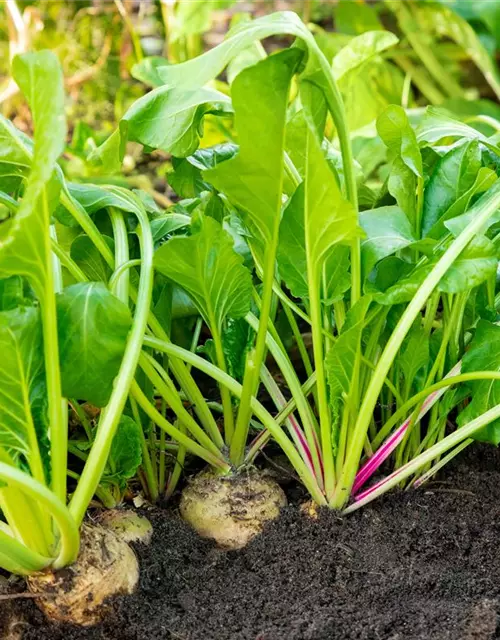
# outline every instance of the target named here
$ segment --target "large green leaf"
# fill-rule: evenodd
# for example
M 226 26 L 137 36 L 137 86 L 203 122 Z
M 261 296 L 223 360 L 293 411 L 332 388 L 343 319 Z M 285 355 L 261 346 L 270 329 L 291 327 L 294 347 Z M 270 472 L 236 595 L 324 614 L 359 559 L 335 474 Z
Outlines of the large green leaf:
M 186 157 L 193 153 L 199 145 L 202 129 L 203 118 L 208 113 L 232 113 L 231 101 L 227 96 L 215 90 L 201 87 L 194 90 L 177 89 L 161 86 L 147 94 L 133 104 L 120 121 L 119 129 L 92 155 L 92 160 L 103 165 L 109 171 L 119 171 L 125 152 L 126 141 L 138 142 L 151 149 L 160 149 L 178 157 Z
M 412 228 L 404 212 L 398 206 L 387 206 L 359 213 L 360 224 L 366 235 L 361 244 L 363 277 L 366 278 L 377 262 L 403 249 L 416 241 Z
M 59 337 L 61 373 L 63 396 L 85 400 L 101 408 L 106 405 L 112 392 L 114 379 L 118 372 L 126 345 L 127 337 L 132 323 L 130 311 L 126 305 L 108 291 L 103 283 L 80 283 L 67 287 L 57 298 L 58 330 Z
M 36 426 L 33 418 L 32 405 L 35 401 L 40 404 L 40 396 L 44 395 L 45 383 L 42 332 L 39 310 L 33 307 L 28 307 L 0 312 L 0 347 L 2 356 L 0 362 L 0 374 L 2 381 L 0 388 L 0 446 L 15 456 L 22 453 L 30 461 L 30 453 L 37 444 Z
M 481 166 L 481 151 L 477 140 L 465 140 L 462 144 L 454 147 L 439 160 L 430 178 L 425 190 L 422 220 L 422 235 L 439 238 L 444 230 L 444 221 L 451 217 L 447 211 L 473 186 Z
M 81 204 L 89 215 L 91 215 L 102 209 L 113 207 L 131 213 L 139 215 L 142 210 L 141 204 L 138 200 L 137 196 L 130 191 L 121 187 L 111 185 L 101 186 L 87 183 L 83 184 L 68 183 L 67 188 L 72 198 Z
M 155 256 L 155 268 L 184 289 L 193 300 L 201 314 L 209 325 L 221 331 L 222 321 L 227 317 L 240 318 L 246 315 L 250 308 L 252 283 L 250 272 L 244 267 L 242 258 L 234 251 L 232 239 L 215 220 L 207 217 L 200 220 L 199 229 L 191 237 L 178 237 L 172 238 L 157 250 Z
M 305 191 L 304 197 L 305 205 L 304 214 L 305 240 L 309 286 L 314 286 L 313 282 L 321 272 L 326 259 L 329 255 L 333 246 L 341 244 L 348 245 L 357 237 L 362 236 L 362 231 L 358 224 L 357 214 L 350 202 L 344 198 L 328 164 L 315 134 L 310 130 L 307 139 Z
M 39 296 L 43 298 L 46 269 L 51 267 L 47 241 L 50 221 L 49 201 L 46 188 L 54 172 L 57 159 L 64 149 L 66 130 L 64 111 L 64 98 L 62 70 L 56 55 L 48 51 L 18 55 L 13 62 L 13 76 L 28 100 L 35 125 L 34 150 L 33 164 L 23 198 L 17 214 L 10 220 L 2 225 L 0 232 L 0 278 L 16 274 L 27 277 Z
M 272 250 L 276 244 L 282 198 L 283 170 L 283 160 L 286 108 L 291 79 L 303 55 L 297 50 L 287 50 L 268 58 L 257 64 L 242 71 L 232 84 L 232 94 L 236 115 L 236 125 L 241 149 L 235 157 L 203 173 L 204 178 L 226 196 L 242 212 L 245 224 L 262 244 Z M 259 93 L 259 108 L 255 109 L 255 97 L 257 89 Z
M 465 353 L 462 364 L 462 373 L 477 371 L 500 371 L 500 327 L 485 320 L 480 320 L 474 337 L 467 352 Z M 500 403 L 500 380 L 482 380 L 468 383 L 471 389 L 471 403 L 458 415 L 457 423 L 462 426 L 492 407 Z M 496 420 L 473 436 L 477 440 L 490 442 L 496 445 L 500 444 L 500 420 Z
M 279 273 L 294 296 L 306 300 L 309 295 L 307 269 L 307 261 L 304 219 L 304 183 L 301 183 L 288 203 L 284 211 L 281 225 L 278 252 Z M 323 284 L 321 295 L 324 302 L 330 303 L 338 299 L 348 290 L 350 285 L 349 264 L 349 247 L 333 244 L 325 259 Z

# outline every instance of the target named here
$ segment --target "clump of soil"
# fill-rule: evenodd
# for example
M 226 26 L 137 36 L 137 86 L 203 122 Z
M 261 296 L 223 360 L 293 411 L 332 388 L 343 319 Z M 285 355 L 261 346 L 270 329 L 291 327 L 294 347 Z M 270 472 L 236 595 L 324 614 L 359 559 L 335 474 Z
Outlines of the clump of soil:
M 5 603 L 0 602 L 0 620 L 12 618 L 13 613 L 23 618 L 23 640 L 301 640 L 488 640 L 500 637 L 500 453 L 493 448 L 475 447 L 448 469 L 443 479 L 420 490 L 390 495 L 343 519 L 328 510 L 320 511 L 317 521 L 305 517 L 297 506 L 290 506 L 244 549 L 232 552 L 219 551 L 212 542 L 200 538 L 173 512 L 149 512 L 155 530 L 150 547 L 137 546 L 141 567 L 140 589 L 132 596 L 117 598 L 113 603 L 113 612 L 100 627 L 85 629 L 47 624 L 33 602 L 24 599 L 9 605 L 8 616 L 2 613 Z

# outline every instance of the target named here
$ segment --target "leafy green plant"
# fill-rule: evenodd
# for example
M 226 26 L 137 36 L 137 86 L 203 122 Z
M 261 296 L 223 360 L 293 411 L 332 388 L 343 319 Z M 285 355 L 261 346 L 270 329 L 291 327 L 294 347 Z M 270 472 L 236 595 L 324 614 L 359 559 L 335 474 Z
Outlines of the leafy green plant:
M 64 148 L 66 132 L 62 73 L 58 61 L 50 51 L 17 56 L 13 64 L 14 77 L 29 102 L 35 126 L 35 137 L 33 143 L 4 119 L 0 120 L 2 167 L 2 184 L 14 197 L 3 192 L 2 199 L 11 215 L 2 222 L 0 233 L 0 272 L 3 293 L 0 320 L 3 355 L 2 367 L 4 380 L 0 401 L 2 420 L 0 447 L 1 508 L 5 519 L 1 528 L 1 567 L 24 575 L 48 567 L 56 569 L 75 561 L 79 548 L 79 525 L 106 469 L 116 474 L 120 450 L 119 441 L 112 447 L 139 358 L 149 310 L 153 279 L 152 261 L 153 243 L 147 215 L 139 199 L 135 199 L 141 259 L 141 269 L 133 319 L 127 306 L 99 282 L 64 287 L 61 258 L 74 269 L 78 269 L 57 242 L 57 233 L 52 216 L 59 200 L 78 214 L 83 225 L 94 224 L 73 199 L 56 163 Z M 103 408 L 81 476 L 67 506 L 68 397 L 88 400 Z
M 232 82 L 231 93 L 239 151 L 201 172 L 198 159 L 188 160 L 204 193 L 217 194 L 224 206 L 215 214 L 197 208 L 185 237 L 172 238 L 156 250 L 155 268 L 189 294 L 211 334 L 211 362 L 159 336 L 147 336 L 144 345 L 201 370 L 220 384 L 224 422 L 224 443 L 218 431 L 197 432 L 199 425 L 183 415 L 185 426 L 198 443 L 183 434 L 182 445 L 211 463 L 209 453 L 228 462 L 216 464 L 223 473 L 249 464 L 270 436 L 281 446 L 316 502 L 341 509 L 394 450 L 397 469 L 394 479 L 359 500 L 358 505 L 426 466 L 491 422 L 500 410 L 489 408 L 446 437 L 446 416 L 465 399 L 452 393 L 442 396 L 442 390 L 471 379 L 495 380 L 498 374 L 488 368 L 460 374 L 456 368 L 481 316 L 494 306 L 496 259 L 494 226 L 500 202 L 500 189 L 496 174 L 497 140 L 438 111 L 428 110 L 415 133 L 403 108 L 390 106 L 379 117 L 376 128 L 388 152 L 387 179 L 376 199 L 388 203 L 360 212 L 359 203 L 365 185 L 359 186 L 342 101 L 328 63 L 312 36 L 294 14 L 280 13 L 237 26 L 220 46 L 189 62 L 156 69 L 165 84 L 162 95 L 191 95 L 213 80 L 237 54 L 256 41 L 277 33 L 296 35 L 297 45 L 240 71 Z M 242 340 L 245 365 L 242 383 L 230 375 L 228 352 L 236 349 L 225 333 L 244 317 L 256 335 L 252 344 Z M 277 313 L 285 315 L 299 347 L 308 380 L 300 380 L 276 328 Z M 143 358 L 144 369 L 169 406 L 176 402 L 168 372 L 148 355 Z M 371 38 L 362 50 L 349 48 L 339 53 L 332 67 L 354 69 L 376 53 L 381 38 Z M 137 120 L 136 139 L 150 147 L 161 146 L 161 134 L 152 121 Z M 244 259 L 231 245 L 235 225 L 251 251 L 255 282 L 245 270 Z M 285 380 L 291 398 L 287 403 L 264 364 L 268 353 Z M 264 384 L 278 411 L 274 417 L 257 399 L 259 385 Z M 298 322 L 310 324 L 313 348 L 312 362 L 302 337 Z M 324 135 L 327 116 L 332 119 L 340 152 Z M 254 417 L 265 428 L 247 448 L 248 433 Z M 299 86 L 290 105 L 292 78 Z M 392 430 L 404 416 L 410 416 L 398 432 Z M 370 466 L 360 466 L 365 455 Z M 485 307 L 475 302 L 486 297 Z M 213 158 L 217 150 L 203 152 Z M 168 433 L 177 437 L 171 424 Z

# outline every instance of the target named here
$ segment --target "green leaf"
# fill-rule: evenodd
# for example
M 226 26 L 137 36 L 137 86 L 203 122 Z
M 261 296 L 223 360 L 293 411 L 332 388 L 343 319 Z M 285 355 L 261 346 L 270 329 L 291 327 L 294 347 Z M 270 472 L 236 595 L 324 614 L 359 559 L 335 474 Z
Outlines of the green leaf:
M 301 183 L 287 204 L 283 213 L 278 250 L 278 263 L 280 275 L 294 296 L 301 299 L 306 300 L 309 295 L 307 269 L 307 260 L 305 238 L 304 213 L 304 183 Z M 350 287 L 349 263 L 349 247 L 334 244 L 325 259 L 324 272 L 324 285 L 322 289 L 322 301 L 329 304 L 339 299 Z
M 361 67 L 365 63 L 396 44 L 399 40 L 394 34 L 388 31 L 369 31 L 354 38 L 334 56 L 332 63 L 332 71 L 335 78 L 338 81 L 342 80 L 348 74 L 350 75 Z
M 362 212 L 359 216 L 360 224 L 367 236 L 361 242 L 362 267 L 363 279 L 367 277 L 377 262 L 403 249 L 416 241 L 412 228 L 406 215 L 398 206 L 388 206 Z
M 190 216 L 178 213 L 172 213 L 160 216 L 151 221 L 151 230 L 155 245 L 161 240 L 175 231 L 190 225 L 191 221 Z
M 420 318 L 419 317 L 410 330 L 405 340 L 397 357 L 396 362 L 399 366 L 403 374 L 408 392 L 412 388 L 417 377 L 421 370 L 426 370 L 429 365 L 429 336 L 422 326 Z
M 155 254 L 155 266 L 158 271 L 180 286 L 188 293 L 209 326 L 216 327 L 220 332 L 224 318 L 243 318 L 250 309 L 252 283 L 250 272 L 242 265 L 243 259 L 234 251 L 232 239 L 214 219 L 201 217 L 199 228 L 191 237 L 174 237 L 158 249 Z
M 203 173 L 203 177 L 227 197 L 242 213 L 245 224 L 260 243 L 272 250 L 276 244 L 282 195 L 284 134 L 287 102 L 290 83 L 302 55 L 297 49 L 284 51 L 246 69 L 237 76 L 232 86 L 233 103 L 236 113 L 236 125 L 241 149 L 235 157 Z M 259 88 L 259 108 L 255 110 L 254 101 L 256 89 Z
M 0 312 L 0 347 L 2 356 L 0 362 L 0 374 L 2 381 L 0 388 L 0 440 L 2 448 L 15 457 L 22 453 L 30 462 L 30 454 L 37 445 L 37 435 L 31 406 L 35 401 L 39 402 L 45 391 L 45 380 L 42 331 L 39 310 L 33 307 L 27 307 Z
M 377 132 L 390 151 L 393 157 L 400 157 L 406 166 L 418 177 L 423 177 L 423 173 L 422 160 L 415 133 L 403 108 L 396 105 L 391 105 L 377 118 Z
M 105 406 L 111 394 L 114 380 L 120 367 L 128 335 L 132 322 L 129 308 L 111 293 L 102 283 L 80 283 L 67 287 L 57 298 L 58 330 L 59 335 L 62 388 L 64 396 L 88 401 L 99 407 Z
M 353 382 L 356 361 L 361 352 L 361 339 L 367 312 L 372 299 L 368 296 L 363 296 L 348 312 L 341 332 L 334 344 L 327 354 L 325 363 L 330 391 L 331 401 L 335 398 L 344 395 L 349 395 Z
M 320 272 L 334 245 L 351 243 L 353 239 L 362 235 L 362 231 L 358 224 L 358 216 L 351 203 L 344 198 L 328 164 L 318 141 L 314 133 L 309 131 L 307 141 L 304 225 L 309 287 L 314 279 L 313 275 Z
M 179 196 L 183 198 L 193 198 L 198 196 L 203 192 L 211 189 L 210 185 L 202 179 L 202 171 L 206 169 L 214 168 L 220 163 L 230 159 L 236 154 L 238 147 L 231 143 L 224 143 L 205 149 L 199 149 L 192 155 L 187 158 L 173 158 L 173 171 L 168 174 L 168 181 L 170 185 Z
M 51 267 L 48 251 L 48 238 L 50 219 L 49 203 L 46 190 L 54 172 L 57 159 L 62 152 L 65 144 L 66 126 L 64 114 L 64 98 L 62 70 L 56 55 L 48 51 L 18 55 L 13 62 L 13 72 L 14 78 L 29 102 L 35 126 L 34 153 L 31 171 L 21 204 L 17 213 L 8 223 L 4 223 L 0 232 L 0 277 L 7 277 L 11 275 L 22 275 L 28 278 L 39 297 L 43 299 L 46 269 Z
M 368 294 L 372 295 L 374 301 L 384 305 L 393 305 L 410 302 L 418 289 L 433 267 L 436 262 L 431 262 L 415 268 L 415 265 L 404 261 L 394 256 L 389 256 L 378 263 L 372 271 L 368 279 L 365 283 L 364 291 Z
M 193 153 L 199 145 L 202 132 L 202 120 L 207 113 L 232 113 L 231 101 L 226 95 L 212 89 L 202 88 L 194 90 L 176 89 L 162 86 L 155 89 L 135 102 L 121 119 L 119 127 L 105 143 L 95 151 L 91 158 L 93 162 L 101 164 L 110 171 L 119 171 L 125 152 L 126 141 L 138 142 L 151 149 L 159 149 L 178 157 L 186 157 Z
M 494 171 L 483 166 L 479 171 L 475 181 L 471 188 L 460 197 L 448 210 L 442 218 L 444 225 L 454 236 L 458 236 L 470 222 L 474 216 L 474 211 L 468 211 L 473 197 L 489 189 L 496 182 L 497 177 Z M 489 220 L 483 232 L 488 228 L 500 220 L 500 212 L 496 213 Z
M 16 308 L 25 302 L 23 281 L 20 276 L 13 276 L 4 279 L 0 279 L 0 311 L 8 311 Z
M 404 109 L 395 105 L 391 105 L 377 118 L 377 130 L 379 135 L 389 149 L 389 154 L 392 159 L 391 171 L 388 184 L 389 192 L 396 200 L 401 209 L 405 212 L 413 227 L 416 228 L 417 212 L 416 192 L 418 178 L 423 178 L 422 158 L 415 135 Z
M 448 211 L 460 198 L 472 188 L 481 167 L 481 151 L 477 140 L 471 140 L 454 147 L 439 160 L 433 172 L 425 189 L 422 219 L 422 235 L 439 238 L 444 230 L 444 221 L 450 217 Z
M 490 148 L 498 151 L 498 147 L 479 131 L 474 128 L 451 117 L 447 111 L 434 107 L 427 107 L 425 114 L 420 123 L 417 129 L 417 140 L 420 145 L 424 143 L 433 143 L 449 137 L 454 138 L 465 138 L 469 140 L 478 140 Z
M 94 244 L 88 236 L 84 235 L 78 235 L 71 244 L 70 253 L 71 257 L 82 270 L 90 281 L 96 281 L 107 282 L 112 275 L 112 271 Z M 114 240 L 107 236 L 102 236 L 111 249 L 114 249 Z
M 133 65 L 131 70 L 131 74 L 133 77 L 141 82 L 154 88 L 162 86 L 164 83 L 158 73 L 158 68 L 169 64 L 168 59 L 158 56 L 150 56 Z
M 476 332 L 468 350 L 464 356 L 462 364 L 462 373 L 477 371 L 500 371 L 500 327 L 485 320 L 480 320 L 477 327 Z M 467 383 L 471 390 L 471 402 L 459 415 L 457 421 L 460 427 L 500 402 L 500 380 L 481 380 Z M 495 420 L 473 437 L 478 440 L 490 442 L 496 445 L 500 444 L 500 420 Z
M 227 319 L 222 335 L 223 348 L 229 375 L 240 382 L 244 381 L 243 380 L 245 368 L 246 356 L 252 347 L 255 333 L 244 319 Z
M 448 293 L 457 293 L 467 291 L 477 286 L 496 273 L 498 262 L 496 249 L 494 243 L 484 236 L 476 236 L 450 267 L 445 275 L 441 280 L 439 284 L 439 290 Z
M 106 467 L 102 479 L 103 484 L 110 483 L 117 484 L 122 490 L 126 488 L 126 482 L 134 477 L 142 461 L 141 435 L 139 425 L 130 417 L 126 415 L 122 415 L 115 435 L 111 447 Z
M 112 207 L 141 216 L 142 207 L 138 196 L 130 191 L 121 187 L 111 185 L 101 186 L 88 183 L 82 184 L 68 183 L 67 186 L 70 195 L 81 204 L 90 216 L 102 209 Z

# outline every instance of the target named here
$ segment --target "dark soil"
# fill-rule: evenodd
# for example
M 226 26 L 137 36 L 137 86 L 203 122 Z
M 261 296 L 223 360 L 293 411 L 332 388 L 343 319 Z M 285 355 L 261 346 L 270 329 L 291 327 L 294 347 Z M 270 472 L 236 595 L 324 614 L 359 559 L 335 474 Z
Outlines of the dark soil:
M 84 630 L 47 624 L 31 599 L 0 604 L 0 624 L 7 626 L 15 614 L 24 621 L 16 626 L 23 640 L 160 640 L 404 640 L 484 640 L 500 637 L 500 451 L 479 446 L 449 468 L 445 477 L 421 490 L 391 495 L 343 519 L 325 510 L 316 521 L 303 516 L 296 505 L 289 507 L 262 534 L 240 552 L 222 552 L 193 533 L 173 512 L 151 512 L 155 532 L 151 547 L 138 549 L 141 565 L 141 585 L 136 595 L 115 600 L 114 611 L 99 628 Z M 6 627 L 1 637 L 9 638 Z

